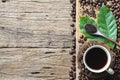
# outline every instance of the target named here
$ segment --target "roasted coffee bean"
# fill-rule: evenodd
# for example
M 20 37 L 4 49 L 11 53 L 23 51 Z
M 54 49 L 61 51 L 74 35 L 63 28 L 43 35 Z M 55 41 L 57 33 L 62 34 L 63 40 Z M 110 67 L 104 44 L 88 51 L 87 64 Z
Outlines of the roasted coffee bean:
M 83 39 L 79 39 L 78 42 L 78 43 L 82 43 L 83 45 L 84 41 Z
M 73 3 L 74 0 L 70 0 L 70 3 Z
M 96 7 L 96 5 L 97 4 L 93 3 L 93 6 Z
M 72 66 L 71 69 L 71 70 L 76 71 L 76 66 Z
M 75 62 L 76 61 L 76 57 L 77 56 L 73 55 L 71 61 L 71 62 Z
M 74 71 L 73 76 L 74 80 L 76 77 L 76 73 Z
M 80 55 L 79 58 L 79 63 L 81 63 L 83 56 L 84 55 Z
M 85 68 L 84 67 L 80 69 L 82 70 L 80 71 L 85 72 Z
M 84 6 L 86 3 L 86 1 L 83 0 L 82 3 Z
M 72 44 L 76 44 L 76 42 L 74 41 L 72 41 Z
M 72 8 L 71 12 L 76 13 L 76 8 Z
M 72 8 L 71 12 L 76 12 L 76 8 Z
M 73 4 L 76 8 L 76 1 L 73 1 L 72 6 Z
M 83 0 L 79 0 L 79 3 L 82 3 Z
M 71 50 L 75 50 L 75 48 L 73 47 L 71 47 Z
M 76 17 L 74 14 L 72 17 L 71 15 L 72 19 L 73 19 L 77 18 Z
M 73 23 L 70 24 L 71 27 L 75 27 L 75 24 Z
M 70 77 L 73 77 L 73 71 L 70 71 L 69 74 Z
M 87 38 L 85 36 L 84 41 L 87 41 Z
M 73 31 L 76 32 L 76 28 L 74 27 L 73 26 Z
M 75 50 L 76 46 L 77 45 L 72 44 L 71 50 Z
M 76 22 L 76 19 L 72 19 L 73 22 Z
M 71 12 L 72 15 L 76 15 L 76 12 Z
M 71 55 L 75 54 L 74 53 L 74 50 L 72 50 L 68 53 Z
M 70 77 L 69 80 L 74 80 L 74 78 L 72 77 Z
M 75 31 L 73 29 L 71 32 L 71 35 L 75 35 Z
M 70 13 L 71 18 L 73 16 L 75 15 L 72 13 Z
M 76 66 L 76 63 L 74 62 L 71 63 L 73 64 L 71 65 Z
M 74 44 L 72 44 L 72 49 L 71 47 L 72 50 L 76 48 L 76 45 Z
M 75 48 L 74 50 L 71 50 L 71 54 L 75 54 L 76 52 Z
M 84 38 L 83 34 L 82 36 L 81 34 L 80 38 Z
M 72 8 L 75 9 L 77 7 L 74 5 L 72 5 Z
M 84 80 L 80 78 L 82 77 L 81 76 L 78 76 L 78 79 L 80 80 Z M 81 74 L 80 73 L 80 75 L 81 75 Z
M 2 0 L 3 4 L 4 3 L 8 0 Z

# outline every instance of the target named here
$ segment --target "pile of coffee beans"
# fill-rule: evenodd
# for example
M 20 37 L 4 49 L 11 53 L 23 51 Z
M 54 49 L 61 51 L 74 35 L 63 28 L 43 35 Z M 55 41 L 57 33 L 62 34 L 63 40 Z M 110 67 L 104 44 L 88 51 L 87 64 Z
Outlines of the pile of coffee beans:
M 68 53 L 72 56 L 71 61 L 71 65 L 72 63 L 71 69 L 69 73 L 69 77 L 70 75 L 69 80 L 75 80 L 76 78 L 76 35 L 75 37 L 76 30 L 75 26 L 76 18 L 76 0 L 70 0 L 70 2 L 72 5 L 72 9 L 70 15 L 72 18 L 72 23 L 70 25 L 72 28 L 71 34 L 73 37 L 72 42 L 71 51 Z
M 120 28 L 120 0 L 108 0 L 107 4 L 106 5 L 108 6 L 115 16 L 117 24 L 117 26 L 119 26 Z
M 84 44 L 87 40 L 87 38 L 85 36 L 81 35 L 78 41 L 78 43 Z
M 117 55 L 115 57 L 115 64 L 114 69 L 116 73 L 120 74 L 120 50 L 116 49 L 114 49 L 114 51 Z
M 82 12 L 81 11 L 82 15 L 86 15 L 91 17 L 96 18 L 96 16 L 95 9 L 99 9 L 102 5 L 103 4 L 110 8 L 110 9 L 114 14 L 116 19 L 117 25 L 118 26 L 120 26 L 120 0 L 79 0 L 80 4 L 81 4 L 80 7 L 82 7 L 83 10 L 81 10 Z
M 79 0 L 79 1 L 81 5 L 79 6 L 83 9 L 81 10 L 80 10 L 82 15 L 90 16 L 91 17 L 96 18 L 96 13 L 95 13 L 96 11 L 95 10 L 100 8 L 103 5 L 101 4 L 105 4 L 108 8 L 109 7 L 111 11 L 112 11 L 115 16 L 118 28 L 118 39 L 119 39 L 120 39 L 120 7 L 119 3 L 120 5 L 120 0 Z M 73 36 L 71 50 L 69 53 L 72 57 L 71 60 L 71 65 L 72 63 L 71 69 L 69 73 L 69 80 L 75 80 L 76 78 L 76 62 L 75 64 L 76 60 L 76 39 L 75 34 L 76 30 L 75 26 L 76 18 L 76 0 L 70 0 L 70 2 L 72 5 L 72 9 L 70 14 L 72 18 L 72 23 L 70 25 L 72 28 L 71 35 Z M 114 64 L 115 75 L 113 76 L 107 76 L 106 78 L 102 79 L 94 79 L 89 76 L 88 76 L 85 74 L 84 74 L 87 70 L 86 71 L 84 64 L 83 66 L 83 61 L 81 61 L 81 66 L 81 70 L 78 77 L 79 79 L 80 80 L 120 80 L 118 76 L 117 78 L 117 75 L 120 74 L 120 49 L 119 51 L 116 47 L 114 50 L 114 51 L 117 55 L 115 57 L 115 66 Z M 86 37 L 82 35 L 78 41 L 79 43 L 84 44 L 87 39 Z M 82 54 L 81 56 L 81 60 L 82 60 Z M 119 40 L 117 41 L 120 41 L 120 40 Z

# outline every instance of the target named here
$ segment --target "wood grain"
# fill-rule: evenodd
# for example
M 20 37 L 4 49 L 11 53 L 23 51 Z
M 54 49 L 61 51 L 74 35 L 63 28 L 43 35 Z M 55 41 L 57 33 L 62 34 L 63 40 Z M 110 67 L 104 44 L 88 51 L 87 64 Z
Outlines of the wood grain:
M 71 66 L 69 52 L 71 46 L 72 40 L 71 32 L 72 28 L 68 27 L 71 22 L 70 12 L 71 10 L 71 5 L 68 0 L 8 0 L 4 3 L 0 2 L 0 80 L 68 80 L 69 76 L 70 64 Z
M 58 80 L 65 80 L 69 78 L 69 75 L 68 75 L 70 67 L 70 56 L 68 55 L 69 49 L 57 49 L 41 48 L 36 49 L 36 48 L 4 48 L 5 49 L 0 49 L 0 80 L 21 80 L 19 79 L 26 80 Z
M 68 47 L 71 45 L 71 41 L 72 37 L 70 34 L 71 30 L 69 26 L 69 25 L 71 21 L 70 12 L 71 6 L 68 0 L 34 0 L 36 1 L 30 0 L 9 0 L 8 2 L 4 3 L 0 3 L 0 47 L 39 47 L 54 47 L 52 48 L 61 47 Z

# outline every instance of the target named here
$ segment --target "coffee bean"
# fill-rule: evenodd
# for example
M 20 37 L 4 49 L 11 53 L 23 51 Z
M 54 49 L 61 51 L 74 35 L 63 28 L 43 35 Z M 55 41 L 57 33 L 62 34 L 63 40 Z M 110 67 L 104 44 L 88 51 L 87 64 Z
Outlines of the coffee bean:
M 76 60 L 76 56 L 74 56 L 76 55 L 72 56 L 72 58 L 71 62 L 75 62 Z
M 83 34 L 82 36 L 81 34 L 80 38 L 84 38 Z
M 70 25 L 71 27 L 75 27 L 74 23 L 71 23 Z
M 75 50 L 76 46 L 75 44 L 72 44 L 72 48 L 70 49 Z
M 72 15 L 76 15 L 76 12 L 71 12 Z
M 70 71 L 69 74 L 69 76 L 73 77 L 73 71 Z
M 76 8 L 76 1 L 73 1 L 72 6 L 73 4 Z
M 71 35 L 75 35 L 75 31 L 73 29 L 71 32 Z
M 72 8 L 75 9 L 77 7 L 74 5 L 72 5 Z
M 74 8 L 72 8 L 71 12 L 76 12 L 76 9 Z
M 85 36 L 84 41 L 87 41 L 87 38 Z
M 87 2 L 83 0 L 82 2 L 84 6 L 86 3 Z
M 72 65 L 71 70 L 76 71 L 76 67 L 74 65 L 73 67 Z
M 75 15 L 72 13 L 70 13 L 71 18 L 73 16 Z
M 73 3 L 74 0 L 70 0 L 70 3 Z
M 4 3 L 8 0 L 2 0 L 3 4 Z
M 97 4 L 93 3 L 93 6 L 96 7 L 96 5 Z
M 82 78 L 83 77 L 79 76 L 78 77 L 79 80 L 84 80 L 80 78 Z M 80 73 L 80 75 L 81 75 L 81 74 Z
M 83 44 L 84 42 L 84 40 L 83 39 L 79 39 L 78 42 Z
M 72 65 L 75 66 L 76 66 L 76 62 L 72 62 Z
M 72 19 L 75 19 L 77 17 L 74 15 L 73 14 Z
M 74 71 L 73 76 L 74 80 L 76 77 L 76 73 Z
M 70 77 L 69 80 L 74 80 L 74 78 L 72 77 Z
M 72 50 L 68 53 L 71 55 L 75 54 L 74 53 L 74 51 Z
M 72 41 L 72 44 L 76 44 L 76 42 L 74 41 Z

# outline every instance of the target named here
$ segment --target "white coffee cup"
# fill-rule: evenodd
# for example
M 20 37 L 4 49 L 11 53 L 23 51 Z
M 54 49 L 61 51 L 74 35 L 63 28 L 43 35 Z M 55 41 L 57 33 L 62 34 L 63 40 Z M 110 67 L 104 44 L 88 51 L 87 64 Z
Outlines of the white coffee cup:
M 103 47 L 105 46 L 98 45 L 94 45 L 88 48 L 87 49 L 84 53 L 83 56 L 83 62 L 86 68 L 90 71 L 94 73 L 101 73 L 105 71 L 106 71 L 111 75 L 115 74 L 114 73 L 114 71 L 111 67 L 110 69 L 110 65 L 112 61 L 112 57 L 110 53 L 107 49 L 108 48 Z

